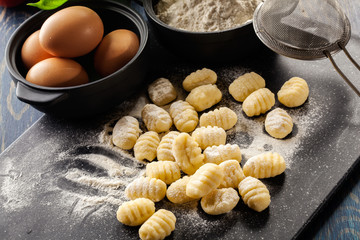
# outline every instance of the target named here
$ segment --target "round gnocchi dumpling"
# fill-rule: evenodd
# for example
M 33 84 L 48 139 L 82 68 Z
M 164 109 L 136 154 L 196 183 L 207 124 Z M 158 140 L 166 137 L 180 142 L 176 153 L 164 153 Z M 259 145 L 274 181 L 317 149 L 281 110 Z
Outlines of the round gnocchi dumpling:
M 264 210 L 269 206 L 271 201 L 270 196 L 269 190 L 267 188 L 261 181 L 256 178 L 249 176 L 242 180 L 239 184 L 238 189 L 241 197 L 245 204 L 252 209 L 258 212 L 260 212 Z
M 167 104 L 176 99 L 177 95 L 177 93 L 174 87 L 170 81 L 168 79 L 164 78 L 158 78 L 148 86 L 148 91 L 149 97 L 153 103 L 157 105 L 158 106 L 162 106 Z
M 269 89 L 265 88 L 261 88 L 251 93 L 244 101 L 242 105 L 242 108 L 245 113 L 248 117 L 257 116 L 265 113 L 273 107 L 275 103 L 275 96 Z
M 172 118 L 175 126 L 179 131 L 184 132 L 189 132 L 193 131 L 196 127 L 198 123 L 199 119 L 198 118 L 198 113 L 196 112 L 194 107 L 192 106 L 187 102 L 182 100 L 179 100 L 171 104 L 170 109 L 170 115 Z
M 166 185 L 162 180 L 154 178 L 146 177 L 140 177 L 131 182 L 126 188 L 125 190 L 125 194 L 128 199 L 133 200 L 139 198 L 147 198 L 153 201 L 153 202 L 157 202 L 161 200 L 165 197 L 166 193 L 167 186 Z
M 145 159 L 149 161 L 153 161 L 156 158 L 157 150 L 160 140 L 158 133 L 153 131 L 148 131 L 141 135 L 137 140 L 134 146 L 134 155 L 137 160 L 143 160 Z
M 172 125 L 172 120 L 168 112 L 162 108 L 154 104 L 146 104 L 143 108 L 141 113 L 142 119 L 146 127 L 149 131 L 154 131 L 159 133 L 168 131 Z
M 171 184 L 168 188 L 166 194 L 166 196 L 170 202 L 176 203 L 179 204 L 186 203 L 195 200 L 195 199 L 190 197 L 186 195 L 186 187 L 190 179 L 190 177 L 189 176 L 185 176 L 180 179 L 172 183 Z
M 154 202 L 146 198 L 138 198 L 136 199 L 131 201 L 125 202 L 118 208 L 116 216 L 117 216 L 118 221 L 126 225 L 131 226 L 138 226 L 142 224 L 150 217 L 155 213 L 155 206 Z
M 208 147 L 216 145 L 225 145 L 226 141 L 226 133 L 224 129 L 216 126 L 212 127 L 213 126 L 208 126 L 206 127 L 202 127 L 195 129 L 191 135 L 194 139 L 199 145 L 202 150 L 206 149 Z
M 176 222 L 176 218 L 174 214 L 170 211 L 163 209 L 161 209 L 157 211 L 142 225 L 139 230 L 139 235 L 141 240 L 160 240 L 164 239 L 171 234 L 172 231 L 174 231 Z
M 190 91 L 195 88 L 202 85 L 211 84 L 215 84 L 217 80 L 217 75 L 213 70 L 205 68 L 196 71 L 187 76 L 184 80 L 182 84 L 184 89 L 189 92 Z
M 280 139 L 284 138 L 289 134 L 292 132 L 293 126 L 293 122 L 291 116 L 284 110 L 280 108 L 276 108 L 267 114 L 265 121 L 265 128 L 266 132 L 268 132 L 270 136 Z
M 158 162 L 153 162 L 146 165 L 146 176 L 151 178 L 155 178 L 159 179 L 163 181 L 167 184 L 171 184 L 173 182 L 177 180 L 181 177 L 181 174 L 180 169 L 177 163 L 172 161 L 156 161 Z
M 279 153 L 275 152 L 268 152 L 260 154 L 254 156 L 247 160 L 247 161 L 243 167 L 243 171 L 246 177 L 247 176 L 251 176 L 257 178 L 265 178 L 274 177 L 281 174 L 285 171 L 286 167 L 286 164 L 284 159 Z
M 206 148 L 203 153 L 204 155 L 204 162 L 207 163 L 212 163 L 219 164 L 227 160 L 236 160 L 240 163 L 242 159 L 242 156 L 240 148 L 237 144 L 229 144 L 229 143 L 225 145 L 217 145 L 209 147 Z
M 172 145 L 174 140 L 180 133 L 176 131 L 171 131 L 166 134 L 166 135 L 162 137 L 158 147 L 157 150 L 157 159 L 160 161 L 175 161 L 172 150 Z
M 232 82 L 229 86 L 229 92 L 236 101 L 242 102 L 253 92 L 261 88 L 265 88 L 265 81 L 261 76 L 254 72 L 249 72 L 251 73 L 246 73 L 242 75 Z
M 238 119 L 236 113 L 232 110 L 226 107 L 219 107 L 221 108 L 210 111 L 201 115 L 200 120 L 200 124 L 199 122 L 200 127 L 207 126 L 215 126 L 223 128 L 225 130 L 231 129 L 236 123 Z
M 236 160 L 228 160 L 219 164 L 219 165 L 222 169 L 224 173 L 224 177 L 218 188 L 237 188 L 239 183 L 245 178 L 245 176 L 239 162 Z
M 209 108 L 213 106 L 218 103 L 221 99 L 222 98 L 222 94 L 220 90 L 218 89 L 216 85 L 210 84 L 206 84 L 208 85 L 202 85 L 191 90 L 191 91 L 185 100 L 195 108 L 195 110 L 199 112 Z
M 218 215 L 226 213 L 231 211 L 238 203 L 240 198 L 237 191 L 235 189 L 231 188 L 224 188 L 220 189 L 216 189 L 212 191 L 201 199 L 200 203 L 202 208 L 207 214 L 214 215 Z
M 280 90 L 278 91 L 277 95 L 279 102 L 286 106 L 287 107 L 297 107 L 302 105 L 307 99 L 309 95 L 309 88 L 307 83 L 304 79 L 297 77 L 293 77 L 284 83 Z
M 131 116 L 125 116 L 123 117 L 117 121 L 113 129 L 112 137 L 112 141 L 114 145 L 120 148 L 125 150 L 129 150 L 132 149 L 136 142 L 141 132 L 139 125 L 139 123 L 137 119 Z

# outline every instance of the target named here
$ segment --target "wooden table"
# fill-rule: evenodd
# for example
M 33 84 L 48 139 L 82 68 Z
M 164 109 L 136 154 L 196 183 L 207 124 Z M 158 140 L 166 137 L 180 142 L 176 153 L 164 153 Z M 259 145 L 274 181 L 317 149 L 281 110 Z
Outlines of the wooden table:
M 11 80 L 5 64 L 5 47 L 8 40 L 13 32 L 21 23 L 35 12 L 35 9 L 23 5 L 15 8 L 6 8 L 0 7 L 0 106 L 0 130 L 1 134 L 0 153 L 13 142 L 37 120 L 44 115 L 30 106 L 18 100 L 15 94 L 15 85 Z M 335 194 L 334 198 L 330 200 L 328 205 L 305 233 L 303 237 L 307 239 L 360 239 L 360 174 L 352 174 L 350 178 L 340 191 Z M 360 36 L 360 2 L 357 0 L 339 0 L 351 22 L 352 26 L 352 32 Z M 359 166 L 355 171 L 359 172 Z

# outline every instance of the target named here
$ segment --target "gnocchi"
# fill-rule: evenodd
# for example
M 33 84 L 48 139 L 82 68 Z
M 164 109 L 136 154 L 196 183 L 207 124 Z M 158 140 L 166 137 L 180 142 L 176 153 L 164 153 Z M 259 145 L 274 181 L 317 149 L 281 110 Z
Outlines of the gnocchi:
M 207 126 L 217 126 L 222 128 L 225 130 L 231 129 L 236 123 L 238 119 L 236 113 L 232 110 L 226 107 L 221 107 L 218 109 L 213 110 L 215 111 L 210 111 L 201 115 L 200 120 L 200 124 L 199 122 L 200 127 Z
M 202 85 L 211 84 L 215 84 L 217 80 L 217 75 L 213 70 L 205 68 L 196 71 L 187 76 L 184 80 L 182 84 L 184 89 L 189 92 L 190 91 L 195 88 Z
M 139 123 L 137 119 L 131 116 L 125 116 L 116 122 L 116 123 L 113 129 L 112 137 L 112 141 L 114 145 L 122 149 L 128 150 L 132 149 L 136 142 L 141 132 L 139 125 Z
M 202 208 L 207 214 L 214 215 L 218 215 L 226 213 L 231 211 L 238 203 L 240 199 L 240 198 L 236 190 L 232 188 L 224 188 L 220 189 L 216 189 L 212 191 L 201 199 L 200 203 Z
M 242 108 L 245 113 L 248 117 L 256 116 L 265 113 L 273 107 L 275 103 L 275 96 L 269 89 L 265 88 L 261 88 L 251 93 L 244 101 L 242 105 Z
M 302 105 L 307 99 L 309 95 L 309 88 L 307 83 L 304 79 L 297 77 L 293 77 L 284 83 L 280 90 L 278 91 L 277 96 L 280 103 L 281 103 L 287 107 L 297 107 Z
M 151 178 L 155 178 L 159 179 L 163 181 L 167 184 L 171 184 L 173 182 L 177 180 L 181 177 L 180 169 L 177 163 L 172 161 L 160 161 L 156 162 L 153 162 L 146 165 L 146 176 Z
M 233 98 L 237 101 L 242 102 L 253 92 L 261 88 L 265 88 L 265 81 L 261 76 L 254 72 L 250 72 L 240 76 L 230 84 L 228 89 Z
M 118 208 L 116 216 L 117 216 L 118 221 L 126 225 L 131 226 L 137 226 L 142 224 L 150 217 L 155 213 L 155 206 L 154 202 L 146 198 L 138 198 L 136 199 L 131 201 L 125 202 Z
M 210 146 L 219 145 L 224 145 L 226 142 L 226 133 L 224 129 L 216 126 L 212 127 L 213 126 L 209 126 L 205 127 L 202 127 L 198 128 L 193 131 L 192 136 L 194 139 L 199 145 L 202 150 L 203 150 Z
M 161 209 L 157 211 L 142 225 L 139 230 L 139 235 L 140 239 L 145 240 L 160 240 L 164 239 L 171 234 L 171 232 L 175 230 L 176 218 L 174 214 L 170 211 L 163 209 Z
M 191 91 L 188 95 L 185 100 L 195 108 L 195 110 L 199 112 L 209 108 L 213 106 L 218 103 L 221 99 L 222 98 L 222 94 L 220 90 L 218 89 L 216 85 L 208 84 L 206 85 L 202 85 L 191 90 Z
M 141 114 L 142 118 L 143 121 L 146 127 L 149 131 L 154 131 L 159 133 L 168 131 L 172 125 L 172 120 L 168 112 L 160 107 L 154 104 L 146 104 L 142 110 Z
M 264 210 L 269 206 L 271 201 L 270 196 L 269 190 L 267 188 L 261 181 L 256 178 L 249 176 L 248 175 L 245 179 L 240 182 L 238 187 L 239 193 L 242 199 L 247 206 L 254 210 L 258 212 L 260 212 Z
M 185 176 L 180 179 L 172 183 L 171 184 L 168 188 L 166 192 L 166 196 L 170 202 L 176 203 L 177 204 L 181 204 L 189 202 L 194 200 L 194 198 L 192 198 L 186 195 L 186 186 L 190 179 L 190 177 L 189 176 Z
M 162 106 L 167 104 L 171 102 L 176 99 L 177 95 L 177 93 L 174 87 L 170 81 L 168 79 L 164 78 L 158 78 L 148 86 L 148 95 L 152 102 L 158 106 Z
M 238 161 L 236 160 L 227 160 L 219 164 L 219 165 L 222 169 L 224 173 L 224 177 L 222 181 L 219 186 L 219 188 L 237 188 L 239 184 L 245 177 L 245 176 Z
M 147 159 L 145 160 L 151 161 L 155 159 L 156 158 L 157 150 L 160 140 L 158 133 L 153 131 L 148 131 L 141 135 L 137 140 L 134 146 L 134 155 L 137 160 L 142 160 Z
M 275 138 L 281 139 L 286 137 L 286 136 L 292 132 L 293 126 L 293 121 L 290 115 L 284 110 L 280 108 L 276 108 L 267 114 L 265 121 L 265 129 L 267 133 L 271 136 Z
M 274 152 L 267 152 L 265 153 L 259 154 L 252 157 L 248 160 L 247 161 L 243 167 L 243 171 L 246 177 L 247 176 L 251 176 L 257 178 L 267 178 L 276 176 L 284 172 L 286 168 L 286 164 L 283 157 L 278 153 Z
M 162 180 L 154 178 L 146 177 L 140 177 L 131 182 L 126 188 L 125 190 L 125 194 L 128 199 L 133 200 L 139 198 L 147 198 L 154 202 L 157 202 L 161 200 L 165 197 L 166 193 L 167 186 L 166 185 Z
M 171 131 L 162 137 L 157 149 L 157 159 L 160 161 L 175 161 L 172 150 L 172 145 L 174 140 L 180 133 L 176 131 Z
M 237 144 L 230 144 L 222 145 L 224 144 L 221 145 L 208 147 L 204 150 L 203 155 L 204 153 L 204 162 L 207 163 L 211 163 L 220 164 L 220 163 L 231 159 L 236 160 L 241 163 L 242 157 L 241 150 Z
M 198 123 L 199 119 L 198 118 L 198 114 L 195 110 L 193 106 L 191 106 L 188 102 L 181 100 L 179 100 L 171 104 L 170 109 L 170 115 L 172 118 L 175 126 L 179 131 L 184 132 L 189 132 L 193 131 L 196 127 Z

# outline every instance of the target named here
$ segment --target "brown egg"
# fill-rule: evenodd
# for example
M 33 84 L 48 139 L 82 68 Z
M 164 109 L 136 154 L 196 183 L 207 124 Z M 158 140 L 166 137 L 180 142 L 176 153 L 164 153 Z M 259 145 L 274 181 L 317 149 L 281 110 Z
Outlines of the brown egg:
M 42 48 L 39 42 L 39 37 L 40 29 L 29 36 L 25 41 L 22 47 L 21 52 L 21 57 L 23 62 L 25 66 L 29 69 L 34 65 L 40 61 L 41 61 L 47 58 L 53 57 L 53 56 Z
M 105 36 L 101 42 L 96 50 L 94 58 L 94 66 L 97 72 L 102 76 L 106 76 L 116 71 L 128 63 L 136 54 L 139 48 L 139 40 L 137 36 L 134 32 L 124 29 L 120 29 L 111 32 Z
M 52 57 L 39 62 L 32 67 L 28 72 L 26 76 L 26 80 L 34 84 L 42 86 L 51 87 L 63 87 L 74 86 L 90 82 L 89 81 L 88 76 L 86 72 L 80 64 L 73 60 L 64 58 Z
M 102 39 L 104 31 L 103 23 L 98 14 L 89 8 L 81 6 L 72 6 L 59 11 L 50 16 L 43 24 L 40 30 L 39 40 L 42 47 L 47 51 L 55 56 L 72 58 L 84 55 L 95 49 Z

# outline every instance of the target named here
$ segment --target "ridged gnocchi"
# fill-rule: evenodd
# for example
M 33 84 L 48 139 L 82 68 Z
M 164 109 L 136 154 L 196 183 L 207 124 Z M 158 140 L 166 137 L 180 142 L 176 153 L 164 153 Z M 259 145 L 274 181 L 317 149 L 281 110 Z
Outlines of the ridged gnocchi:
M 199 112 L 209 108 L 213 106 L 218 103 L 221 99 L 222 98 L 222 94 L 220 90 L 218 89 L 216 85 L 208 84 L 206 85 L 202 85 L 191 90 L 191 91 L 188 95 L 185 100 L 195 108 L 195 110 Z
M 154 104 L 146 104 L 142 110 L 141 114 L 142 118 L 143 121 L 146 127 L 149 131 L 154 131 L 159 133 L 168 131 L 172 125 L 172 120 L 168 112 L 162 108 Z
M 227 160 L 233 159 L 239 161 L 237 162 L 241 162 L 242 158 L 242 156 L 240 148 L 237 144 L 229 144 L 223 145 L 224 144 L 221 145 L 208 147 L 204 150 L 203 155 L 204 153 L 204 162 L 207 163 L 212 163 L 219 164 Z
M 125 194 L 128 199 L 133 200 L 137 198 L 147 198 L 153 201 L 153 202 L 157 202 L 161 200 L 165 197 L 167 188 L 166 184 L 161 180 L 159 179 L 147 177 L 139 177 L 133 181 L 127 186 L 125 190 Z
M 220 107 L 219 109 L 215 109 L 215 110 L 204 113 L 201 115 L 199 123 L 200 127 L 207 126 L 217 126 L 222 128 L 225 130 L 231 129 L 236 123 L 238 119 L 237 114 L 232 110 L 226 107 Z
M 231 188 L 224 188 L 220 189 L 216 189 L 212 191 L 201 199 L 200 203 L 202 208 L 207 214 L 214 215 L 218 215 L 226 213 L 231 211 L 238 203 L 240 199 L 238 193 L 235 189 Z
M 196 141 L 187 133 L 180 133 L 174 140 L 172 149 L 174 157 L 176 162 L 180 167 L 183 172 L 190 175 L 194 174 L 198 168 L 204 164 L 203 159 L 204 161 L 204 156 L 201 151 L 201 149 Z
M 189 202 L 195 200 L 195 199 L 190 197 L 186 195 L 186 188 L 188 181 L 189 183 L 190 178 L 189 176 L 185 176 L 180 179 L 172 183 L 171 184 L 167 189 L 166 193 L 166 197 L 167 197 L 169 201 L 177 204 L 181 204 Z
M 122 149 L 128 150 L 132 149 L 136 142 L 141 132 L 141 130 L 139 126 L 139 123 L 137 119 L 131 116 L 125 116 L 123 117 L 117 121 L 113 129 L 112 137 L 112 141 L 114 145 Z
M 242 105 L 242 108 L 245 113 L 248 117 L 256 116 L 265 113 L 273 107 L 275 103 L 275 96 L 269 89 L 265 88 L 261 88 L 251 93 L 244 101 Z
M 257 178 L 267 178 L 276 176 L 284 172 L 286 168 L 286 164 L 284 159 L 279 153 L 275 152 L 267 152 L 265 153 L 259 154 L 254 156 L 247 160 L 247 161 L 243 167 L 243 171 L 246 177 L 247 176 L 251 176 Z
M 200 198 L 210 193 L 210 192 L 218 187 L 223 179 L 224 175 L 222 168 L 218 165 L 211 163 L 206 163 L 198 169 L 195 173 L 190 179 L 186 187 L 186 195 L 192 198 Z
M 253 92 L 261 88 L 265 88 L 265 81 L 261 76 L 254 72 L 250 72 L 240 76 L 230 84 L 228 89 L 233 98 L 237 101 L 242 102 Z
M 226 142 L 226 133 L 224 129 L 216 126 L 212 127 L 213 126 L 209 126 L 205 127 L 202 127 L 198 128 L 193 131 L 192 136 L 194 139 L 199 145 L 202 150 L 206 149 L 208 147 L 216 145 L 224 145 Z
M 217 75 L 213 70 L 205 68 L 196 71 L 187 76 L 184 80 L 182 84 L 184 89 L 189 92 L 190 91 L 195 88 L 202 85 L 211 84 L 215 84 L 217 80 Z
M 157 105 L 158 106 L 162 106 L 167 104 L 176 99 L 177 95 L 177 93 L 174 87 L 170 81 L 168 79 L 164 78 L 158 78 L 148 86 L 148 91 L 149 97 L 153 103 Z
M 245 176 L 238 161 L 236 160 L 227 160 L 219 164 L 219 165 L 222 169 L 224 173 L 224 177 L 218 188 L 237 188 L 239 184 L 245 177 Z
M 270 196 L 269 190 L 267 188 L 261 181 L 256 178 L 249 176 L 240 182 L 238 187 L 239 193 L 242 199 L 247 206 L 254 210 L 258 212 L 260 212 L 264 210 L 269 206 L 271 201 Z
M 137 140 L 134 146 L 134 155 L 137 160 L 142 160 L 147 159 L 145 160 L 151 161 L 155 159 L 157 154 L 157 150 L 160 140 L 158 133 L 153 131 L 148 131 L 141 135 Z
M 304 79 L 297 77 L 293 77 L 284 83 L 280 90 L 278 91 L 277 95 L 279 102 L 288 107 L 297 107 L 303 104 L 307 99 L 309 95 L 309 88 L 307 83 Z
M 146 165 L 146 176 L 151 178 L 155 178 L 159 179 L 163 181 L 167 184 L 170 184 L 175 181 L 179 179 L 180 179 L 181 175 L 180 169 L 177 163 L 172 161 L 156 161 L 158 162 L 153 162 Z
M 140 239 L 145 240 L 160 240 L 164 239 L 171 234 L 172 231 L 174 231 L 176 222 L 176 218 L 174 214 L 170 211 L 163 209 L 161 209 L 157 211 L 142 225 L 139 230 L 139 235 Z
M 275 138 L 281 139 L 285 137 L 292 132 L 293 126 L 293 121 L 290 115 L 284 110 L 280 108 L 276 108 L 267 114 L 265 121 L 265 129 L 267 133 L 271 136 Z
M 116 214 L 118 221 L 126 225 L 131 226 L 137 226 L 142 224 L 150 217 L 155 213 L 155 206 L 154 202 L 146 198 L 137 198 L 137 199 L 126 202 L 125 202 L 120 206 L 119 207 Z
M 171 131 L 162 137 L 157 149 L 157 159 L 160 161 L 175 161 L 172 150 L 172 145 L 174 140 L 180 133 L 176 131 Z
M 181 100 L 179 100 L 171 104 L 170 109 L 170 115 L 172 118 L 175 126 L 179 131 L 184 132 L 189 132 L 193 131 L 196 127 L 198 123 L 199 119 L 198 118 L 198 114 L 193 106 L 191 106 L 188 102 Z

